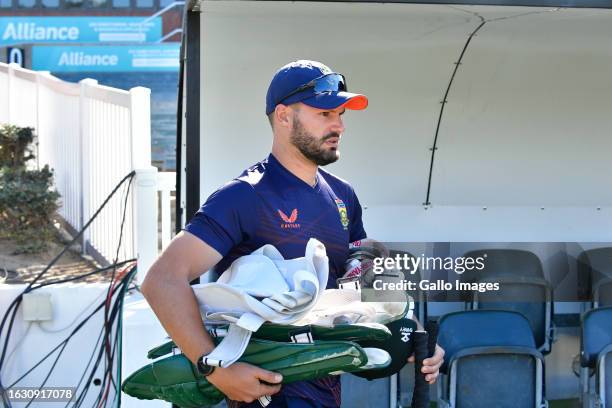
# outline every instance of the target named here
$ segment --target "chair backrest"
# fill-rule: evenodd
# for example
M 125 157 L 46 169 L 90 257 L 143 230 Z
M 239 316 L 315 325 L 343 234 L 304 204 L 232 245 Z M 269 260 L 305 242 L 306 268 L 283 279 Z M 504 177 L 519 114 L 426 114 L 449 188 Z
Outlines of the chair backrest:
M 549 283 L 543 279 L 539 278 L 506 277 L 491 278 L 483 281 L 500 282 L 500 290 L 478 293 L 474 297 L 473 307 L 477 309 L 506 310 L 518 312 L 524 315 L 528 320 L 533 333 L 537 348 L 545 352 L 550 350 L 549 332 L 552 325 L 552 289 Z
M 612 279 L 607 279 L 599 282 L 595 287 L 594 294 L 593 293 L 594 299 L 594 303 L 596 307 L 608 306 L 612 306 Z
M 599 365 L 598 380 L 597 388 L 598 388 L 600 399 L 604 403 L 603 408 L 608 407 L 612 407 L 612 344 L 606 347 L 600 354 L 598 365 Z
M 595 368 L 599 353 L 607 346 L 612 344 L 612 306 L 608 306 L 591 310 L 585 313 L 582 319 L 581 342 L 581 363 L 583 367 L 588 367 Z
M 542 356 L 536 349 L 532 331 L 528 321 L 521 313 L 503 310 L 472 310 L 447 314 L 440 319 L 438 342 L 445 350 L 445 365 L 442 371 L 450 375 L 447 394 L 454 408 L 483 408 L 487 407 L 514 408 L 539 407 L 542 393 Z
M 445 351 L 445 362 L 442 371 L 447 372 L 447 362 L 452 359 L 454 354 L 468 348 L 488 346 L 512 346 L 527 347 L 535 349 L 535 343 L 532 331 L 528 321 L 523 315 L 517 312 L 493 310 L 471 310 L 451 313 L 440 317 L 438 342 Z
M 466 271 L 462 277 L 462 281 L 468 281 L 473 282 L 496 276 L 517 276 L 537 278 L 544 278 L 542 264 L 538 257 L 530 251 L 514 249 L 479 249 L 467 253 L 463 256 L 472 258 L 485 257 L 484 266 L 483 270 L 476 270 Z
M 472 271 L 470 275 L 461 277 L 461 281 L 478 282 L 503 282 L 500 290 L 482 293 L 475 293 L 478 299 L 478 303 L 472 303 L 473 308 L 516 311 L 521 313 L 528 319 L 536 341 L 537 348 L 544 352 L 550 352 L 550 342 L 549 335 L 552 325 L 552 287 L 545 279 L 542 264 L 538 257 L 530 251 L 513 249 L 481 249 L 465 253 L 465 257 L 486 257 L 483 270 L 479 271 Z M 476 298 L 472 297 L 472 301 Z
M 539 382 L 537 378 L 539 374 L 537 366 L 538 360 L 531 354 L 511 354 L 510 359 L 508 354 L 493 354 L 468 355 L 457 360 L 452 370 L 456 372 L 454 386 L 454 408 L 531 408 L 539 406 L 538 396 L 542 391 L 538 392 Z
M 583 291 L 588 291 L 587 295 L 593 296 L 593 301 L 599 306 L 612 306 L 612 247 L 605 247 L 585 251 L 580 254 L 578 258 L 578 270 L 579 282 L 587 282 Z

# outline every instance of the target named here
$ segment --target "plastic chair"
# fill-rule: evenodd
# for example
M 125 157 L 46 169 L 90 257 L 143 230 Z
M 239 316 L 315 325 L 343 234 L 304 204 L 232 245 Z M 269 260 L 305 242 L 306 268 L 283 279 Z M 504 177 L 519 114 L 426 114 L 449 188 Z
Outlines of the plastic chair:
M 612 407 L 612 380 L 607 370 L 612 370 L 612 306 L 593 309 L 585 313 L 582 319 L 581 342 L 581 390 L 582 404 L 583 408 L 600 407 Z M 594 374 L 596 388 L 594 393 L 591 392 L 590 385 L 591 370 Z
M 519 312 L 527 318 L 532 329 L 537 349 L 545 355 L 550 352 L 554 336 L 553 319 L 553 290 L 549 282 L 544 278 L 542 265 L 538 257 L 529 251 L 509 249 L 490 249 L 472 251 L 465 254 L 464 257 L 483 257 L 486 253 L 485 268 L 481 271 L 474 271 L 469 275 L 460 277 L 462 281 L 483 282 L 500 282 L 500 290 L 481 293 L 473 292 L 469 307 L 473 309 L 507 310 Z
M 521 313 L 510 311 L 482 310 L 472 310 L 447 314 L 440 319 L 438 343 L 446 350 L 445 361 L 441 371 L 443 375 L 439 382 L 438 389 L 440 397 L 439 406 L 449 408 L 482 408 L 487 407 L 506 408 L 523 408 L 544 407 L 548 405 L 543 396 L 544 363 L 542 354 L 536 349 L 532 331 L 528 321 Z
M 595 308 L 602 306 L 612 306 L 612 246 L 584 251 L 578 256 L 578 275 L 582 288 L 583 295 L 590 296 L 592 307 Z

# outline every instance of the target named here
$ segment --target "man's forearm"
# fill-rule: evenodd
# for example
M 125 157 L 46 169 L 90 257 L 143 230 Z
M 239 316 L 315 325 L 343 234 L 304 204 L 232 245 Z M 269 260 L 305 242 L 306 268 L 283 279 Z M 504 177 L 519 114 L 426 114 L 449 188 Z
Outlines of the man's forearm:
M 160 281 L 143 286 L 143 294 L 167 332 L 184 354 L 194 363 L 202 355 L 211 352 L 215 346 L 210 336 L 204 328 L 196 298 L 188 283 L 174 280 L 170 281 L 166 280 L 164 282 Z

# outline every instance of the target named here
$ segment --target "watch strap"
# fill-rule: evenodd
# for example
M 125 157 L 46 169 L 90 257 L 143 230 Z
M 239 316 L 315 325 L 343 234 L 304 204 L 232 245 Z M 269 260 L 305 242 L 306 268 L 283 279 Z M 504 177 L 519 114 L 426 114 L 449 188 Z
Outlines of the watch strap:
M 203 355 L 198 359 L 197 366 L 198 373 L 205 377 L 211 375 L 214 371 L 216 367 L 205 363 L 205 359 L 206 355 Z

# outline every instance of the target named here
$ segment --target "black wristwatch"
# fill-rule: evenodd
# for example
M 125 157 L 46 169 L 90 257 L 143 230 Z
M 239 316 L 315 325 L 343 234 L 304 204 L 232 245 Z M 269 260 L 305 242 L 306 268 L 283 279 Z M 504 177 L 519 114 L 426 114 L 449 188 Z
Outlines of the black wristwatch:
M 211 375 L 214 371 L 216 367 L 214 366 L 209 365 L 204 362 L 206 355 L 203 355 L 198 359 L 197 364 L 197 369 L 200 374 L 205 377 Z

